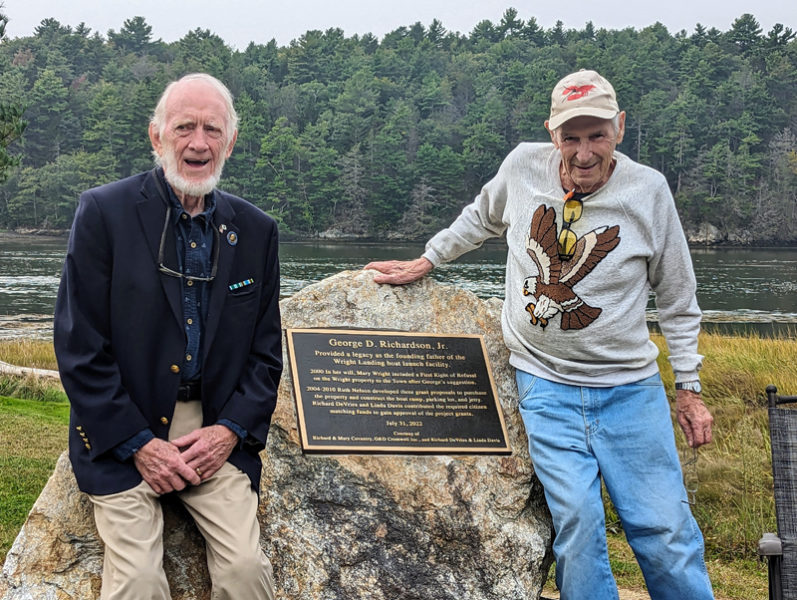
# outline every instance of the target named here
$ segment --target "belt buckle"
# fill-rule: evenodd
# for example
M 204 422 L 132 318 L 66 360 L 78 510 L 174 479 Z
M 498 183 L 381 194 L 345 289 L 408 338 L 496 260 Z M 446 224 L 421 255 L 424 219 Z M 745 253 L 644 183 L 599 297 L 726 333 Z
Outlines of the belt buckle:
M 196 399 L 200 399 L 201 393 L 201 384 L 198 380 L 178 385 L 178 392 L 177 397 L 178 401 L 190 401 Z

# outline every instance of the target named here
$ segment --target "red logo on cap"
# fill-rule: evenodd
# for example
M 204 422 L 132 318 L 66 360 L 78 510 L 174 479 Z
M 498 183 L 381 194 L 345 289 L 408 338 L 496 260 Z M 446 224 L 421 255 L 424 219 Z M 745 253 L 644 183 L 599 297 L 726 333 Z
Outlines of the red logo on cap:
M 571 86 L 566 88 L 562 93 L 563 96 L 569 96 L 564 100 L 569 101 L 579 99 L 588 95 L 590 91 L 596 87 L 595 85 L 589 84 L 588 85 L 576 86 Z

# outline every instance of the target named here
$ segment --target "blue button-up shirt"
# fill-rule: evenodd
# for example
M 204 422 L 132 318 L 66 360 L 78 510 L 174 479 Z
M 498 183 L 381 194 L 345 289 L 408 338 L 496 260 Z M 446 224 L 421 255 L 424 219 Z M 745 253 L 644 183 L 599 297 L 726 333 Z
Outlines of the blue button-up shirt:
M 185 210 L 170 186 L 167 186 L 172 207 L 172 213 L 178 260 L 178 272 L 196 277 L 209 277 L 212 271 L 214 235 L 212 221 L 216 205 L 214 194 L 210 194 L 205 197 L 205 210 L 192 218 Z M 183 323 L 186 334 L 186 348 L 181 369 L 182 381 L 189 381 L 199 378 L 201 373 L 201 342 L 207 316 L 210 282 L 187 280 L 181 277 L 182 291 Z

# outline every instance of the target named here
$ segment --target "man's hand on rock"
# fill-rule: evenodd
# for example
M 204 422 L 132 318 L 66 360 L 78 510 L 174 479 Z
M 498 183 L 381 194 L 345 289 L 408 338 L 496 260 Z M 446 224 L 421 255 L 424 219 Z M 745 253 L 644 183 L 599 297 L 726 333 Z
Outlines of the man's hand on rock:
M 378 271 L 379 273 L 374 276 L 374 281 L 380 284 L 385 283 L 395 285 L 402 285 L 416 281 L 424 277 L 433 269 L 433 264 L 427 259 L 422 257 L 417 259 L 408 261 L 378 261 L 367 264 L 364 268 Z

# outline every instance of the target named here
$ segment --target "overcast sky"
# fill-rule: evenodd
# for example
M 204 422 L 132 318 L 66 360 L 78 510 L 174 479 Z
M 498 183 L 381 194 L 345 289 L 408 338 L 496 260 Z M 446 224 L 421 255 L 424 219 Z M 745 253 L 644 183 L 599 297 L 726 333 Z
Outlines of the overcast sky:
M 29 36 L 43 19 L 53 17 L 62 24 L 74 27 L 83 22 L 93 30 L 105 35 L 109 29 L 119 30 L 127 18 L 142 16 L 153 29 L 153 38 L 173 42 L 195 28 L 209 29 L 234 48 L 245 49 L 249 42 L 264 44 L 273 39 L 282 47 L 309 30 L 339 27 L 349 36 L 371 32 L 379 38 L 396 28 L 418 22 L 427 25 L 437 17 L 448 30 L 468 34 L 479 21 L 486 19 L 498 24 L 507 7 L 514 7 L 524 21 L 534 16 L 541 26 L 549 30 L 560 19 L 566 28 L 581 29 L 589 20 L 598 28 L 621 29 L 629 26 L 640 29 L 659 21 L 673 34 L 683 29 L 691 33 L 697 23 L 727 31 L 737 17 L 751 12 L 767 33 L 777 22 L 797 31 L 797 0 L 603 0 L 470 0 L 281 0 L 195 0 L 188 2 L 171 0 L 0 0 L 9 22 L 6 31 L 8 38 Z

